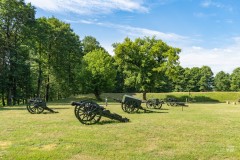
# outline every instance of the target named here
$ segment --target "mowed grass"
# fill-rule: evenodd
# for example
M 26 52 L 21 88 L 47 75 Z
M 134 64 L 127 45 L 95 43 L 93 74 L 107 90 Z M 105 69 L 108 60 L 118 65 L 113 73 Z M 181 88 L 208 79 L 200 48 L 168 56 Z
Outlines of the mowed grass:
M 99 124 L 87 126 L 80 123 L 74 116 L 74 107 L 66 103 L 48 103 L 48 107 L 60 112 L 56 114 L 32 114 L 28 113 L 24 106 L 0 108 L 0 159 L 9 160 L 24 160 L 28 159 L 35 160 L 77 160 L 81 159 L 86 160 L 111 160 L 115 159 L 122 160 L 151 160 L 192 159 L 210 159 L 214 160 L 225 159 L 239 159 L 240 155 L 240 133 L 239 129 L 240 123 L 240 105 L 236 105 L 220 103 L 210 104 L 189 104 L 189 107 L 184 107 L 182 112 L 182 107 L 172 107 L 164 105 L 162 110 L 155 110 L 155 113 L 146 113 L 142 112 L 134 114 L 127 114 L 121 110 L 120 104 L 116 103 L 109 103 L 106 108 L 112 112 L 117 113 L 132 120 L 128 123 L 122 123 L 112 120 L 106 118 L 102 118 Z

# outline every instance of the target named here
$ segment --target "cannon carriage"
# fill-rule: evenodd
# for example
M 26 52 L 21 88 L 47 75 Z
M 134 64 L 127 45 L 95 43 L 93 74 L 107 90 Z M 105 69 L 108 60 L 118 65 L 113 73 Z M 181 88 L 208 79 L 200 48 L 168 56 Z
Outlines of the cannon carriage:
M 146 104 L 147 108 L 152 109 L 150 108 L 157 109 L 161 109 L 161 108 L 164 103 L 164 101 L 157 98 L 155 99 L 151 99 L 147 100 Z
M 113 99 L 116 101 L 120 103 L 121 103 L 121 107 L 124 112 L 131 113 L 138 112 L 139 110 L 143 110 L 145 112 L 154 112 L 150 110 L 148 110 L 146 109 L 141 106 L 142 103 L 146 103 L 141 100 L 134 97 L 128 95 L 124 95 L 122 99 L 122 100 L 117 99 Z
M 33 99 L 29 99 L 26 107 L 29 113 L 34 114 L 39 114 L 43 113 L 44 110 L 46 110 L 52 113 L 59 113 L 53 110 L 48 107 L 47 106 L 46 102 L 40 98 L 31 98 Z
M 174 98 L 167 98 L 166 100 L 166 104 L 169 106 L 189 106 L 187 105 L 183 102 L 176 101 L 178 100 Z
M 78 102 L 72 102 L 72 105 L 75 106 L 74 111 L 74 113 L 77 119 L 83 124 L 90 125 L 98 123 L 100 121 L 101 117 L 105 117 L 122 122 L 129 122 L 129 120 L 128 118 L 124 118 L 121 116 L 115 113 L 112 113 L 108 110 L 103 107 L 92 101 L 86 100 Z

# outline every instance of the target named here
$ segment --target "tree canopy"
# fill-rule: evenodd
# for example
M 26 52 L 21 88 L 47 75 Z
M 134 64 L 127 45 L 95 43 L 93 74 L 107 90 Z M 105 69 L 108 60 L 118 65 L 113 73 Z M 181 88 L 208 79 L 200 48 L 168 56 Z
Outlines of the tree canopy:
M 114 44 L 114 48 L 115 56 L 114 56 L 116 63 L 119 67 L 119 70 L 121 70 L 124 76 L 124 84 L 128 86 L 132 86 L 138 90 L 143 92 L 143 99 L 146 99 L 146 93 L 155 87 L 163 75 L 167 74 L 166 75 L 174 78 L 175 67 L 179 64 L 178 61 L 179 57 L 178 55 L 181 50 L 177 48 L 174 48 L 169 46 L 161 40 L 159 40 L 154 37 L 151 38 L 147 37 L 142 38 L 144 39 L 138 38 L 133 41 L 128 38 L 125 39 L 124 42 Z
M 107 52 L 101 49 L 97 49 L 88 53 L 83 57 L 82 70 L 82 71 L 79 78 L 83 79 L 82 80 L 83 87 L 85 91 L 94 93 L 96 97 L 96 98 L 100 100 L 100 94 L 103 92 L 112 91 L 114 87 L 115 83 L 116 72 L 115 67 L 113 64 L 114 60 Z

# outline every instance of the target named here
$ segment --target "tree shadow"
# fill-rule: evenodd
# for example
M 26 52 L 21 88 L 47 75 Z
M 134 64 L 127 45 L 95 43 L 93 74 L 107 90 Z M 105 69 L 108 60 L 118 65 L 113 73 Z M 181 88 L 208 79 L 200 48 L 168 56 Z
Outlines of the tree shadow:
M 0 111 L 14 110 L 27 110 L 26 107 L 0 107 Z
M 167 95 L 165 99 L 164 98 L 165 103 L 169 97 L 170 98 L 176 99 L 177 102 L 185 102 L 187 101 L 191 103 L 204 103 L 208 102 L 215 103 L 219 103 L 219 100 L 214 99 L 206 96 L 188 96 L 186 95 L 178 97 L 171 95 Z

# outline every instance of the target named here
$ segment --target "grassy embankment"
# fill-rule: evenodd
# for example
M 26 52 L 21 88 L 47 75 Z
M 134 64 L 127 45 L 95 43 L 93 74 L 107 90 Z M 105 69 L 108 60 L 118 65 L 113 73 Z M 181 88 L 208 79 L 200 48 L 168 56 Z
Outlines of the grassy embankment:
M 186 98 L 194 101 L 195 102 L 201 103 L 204 102 L 218 102 L 222 103 L 227 101 L 232 102 L 237 102 L 240 98 L 240 92 L 189 92 L 172 92 L 168 93 L 147 93 L 147 99 L 154 98 L 165 99 L 169 97 L 173 97 L 179 100 L 180 101 L 185 102 L 186 100 Z M 124 93 L 121 94 L 117 93 L 111 93 L 107 94 L 107 93 L 102 95 L 103 99 L 105 97 L 110 97 L 121 98 Z M 140 93 L 128 93 L 126 94 L 132 95 L 141 99 L 142 99 L 142 94 Z

